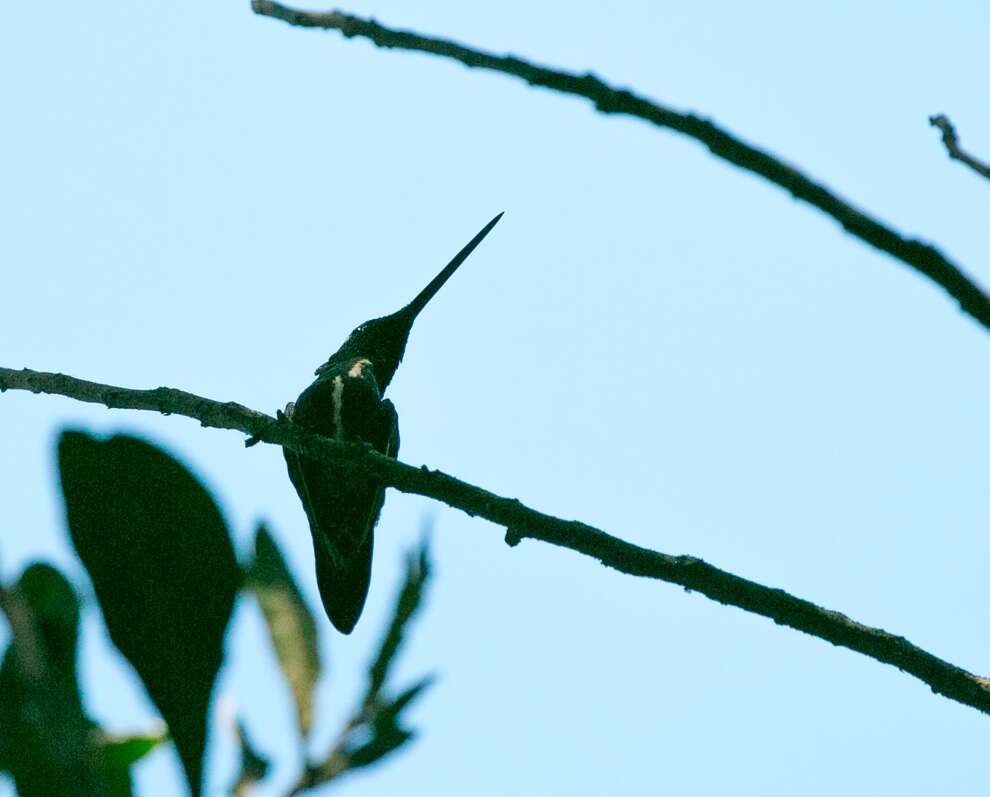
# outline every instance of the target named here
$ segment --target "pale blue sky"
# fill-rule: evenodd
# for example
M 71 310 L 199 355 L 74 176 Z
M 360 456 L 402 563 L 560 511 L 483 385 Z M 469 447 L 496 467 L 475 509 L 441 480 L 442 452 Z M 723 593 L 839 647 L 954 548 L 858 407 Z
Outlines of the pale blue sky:
M 52 370 L 133 387 L 169 385 L 271 411 L 293 398 L 353 325 L 401 306 L 496 212 L 507 211 L 501 224 L 421 317 L 390 393 L 400 412 L 404 461 L 437 467 L 551 513 L 581 519 L 658 551 L 691 554 L 895 632 L 970 670 L 990 674 L 988 431 L 990 337 L 923 277 L 839 231 L 837 224 L 683 138 L 499 76 L 252 16 L 248 2 L 10 5 L 0 26 L 0 259 L 2 366 Z M 424 500 L 390 493 L 381 522 L 370 605 L 351 638 L 322 625 L 330 674 L 319 690 L 318 747 L 325 747 L 349 705 L 393 598 L 401 552 L 432 514 L 437 568 L 432 597 L 400 669 L 407 678 L 436 668 L 442 679 L 412 714 L 423 736 L 382 768 L 339 785 L 339 795 L 438 794 L 985 794 L 990 721 L 889 667 L 665 584 L 623 577 L 575 554 L 529 541 L 509 550 L 498 527 Z M 927 115 L 949 113 L 967 146 L 990 157 L 987 39 L 990 16 L 986 3 L 529 3 L 508 0 L 495 4 L 359 2 L 347 11 L 602 77 L 716 121 L 801 168 L 905 233 L 932 241 L 986 285 L 990 184 L 947 158 Z M 173 451 L 214 489 L 244 551 L 256 518 L 268 518 L 314 608 L 318 605 L 308 532 L 279 451 L 186 421 L 10 392 L 0 397 L 0 573 L 10 580 L 33 558 L 53 559 L 89 590 L 66 541 L 53 465 L 53 442 L 62 425 L 142 434 Z M 293 717 L 253 604 L 241 603 L 226 642 L 230 657 L 216 694 L 242 708 L 260 747 L 281 757 L 265 795 L 284 791 L 299 763 L 287 757 Z M 115 728 L 141 727 L 154 712 L 89 609 L 82 663 L 90 711 Z M 141 795 L 182 794 L 172 751 L 154 755 L 138 774 Z M 230 735 L 214 725 L 209 794 L 219 794 L 234 772 Z

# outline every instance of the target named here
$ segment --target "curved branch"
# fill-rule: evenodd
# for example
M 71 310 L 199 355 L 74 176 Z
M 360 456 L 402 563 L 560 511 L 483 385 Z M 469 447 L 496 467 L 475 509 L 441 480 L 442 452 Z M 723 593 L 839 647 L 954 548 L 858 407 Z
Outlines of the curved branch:
M 906 238 L 890 227 L 855 208 L 823 185 L 814 181 L 780 159 L 737 138 L 707 119 L 674 110 L 623 89 L 613 88 L 591 73 L 580 75 L 536 65 L 512 56 L 501 56 L 464 46 L 456 42 L 383 27 L 372 19 L 365 19 L 337 11 L 323 13 L 299 11 L 268 0 L 253 0 L 252 9 L 257 14 L 276 18 L 296 26 L 338 30 L 346 37 L 366 37 L 378 47 L 412 50 L 455 60 L 467 66 L 492 70 L 520 78 L 529 84 L 583 97 L 591 101 L 599 111 L 636 117 L 660 127 L 674 130 L 702 142 L 715 155 L 741 168 L 759 175 L 834 218 L 848 233 L 902 261 L 940 286 L 959 303 L 962 310 L 990 330 L 990 295 L 932 245 Z
M 135 390 L 85 381 L 61 374 L 0 368 L 0 392 L 11 389 L 59 395 L 116 408 L 140 409 L 182 415 L 199 420 L 203 426 L 238 430 L 260 441 L 283 446 L 319 460 L 357 469 L 400 491 L 425 496 L 507 528 L 506 542 L 513 546 L 526 538 L 541 540 L 595 558 L 603 564 L 627 574 L 669 582 L 703 594 L 710 599 L 748 611 L 899 668 L 927 684 L 936 693 L 990 715 L 990 679 L 976 676 L 890 633 L 855 622 L 839 612 L 828 610 L 789 594 L 728 573 L 694 557 L 669 555 L 628 543 L 582 522 L 557 518 L 425 466 L 418 468 L 385 457 L 358 445 L 337 442 L 306 431 L 283 418 L 276 419 L 233 402 L 222 403 L 170 388 Z
M 929 117 L 930 125 L 939 129 L 941 133 L 942 140 L 950 158 L 960 161 L 985 178 L 990 179 L 990 166 L 978 160 L 961 149 L 959 139 L 954 127 L 948 117 L 942 114 Z

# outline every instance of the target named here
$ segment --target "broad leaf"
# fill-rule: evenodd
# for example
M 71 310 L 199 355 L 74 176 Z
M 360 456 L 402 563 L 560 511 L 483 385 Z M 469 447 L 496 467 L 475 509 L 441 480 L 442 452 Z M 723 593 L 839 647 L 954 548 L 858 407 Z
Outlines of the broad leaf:
M 170 730 L 194 796 L 200 793 L 209 700 L 222 658 L 223 638 L 241 578 L 226 526 L 210 494 L 186 468 L 170 456 L 146 442 L 122 434 L 101 442 L 81 432 L 64 432 L 58 445 L 59 467 L 71 539 L 92 581 L 111 639 L 137 671 Z
M 257 599 L 266 621 L 273 646 L 283 673 L 289 683 L 295 702 L 299 727 L 303 737 L 308 736 L 313 716 L 313 692 L 321 670 L 316 623 L 273 538 L 264 526 L 260 524 L 255 535 L 255 555 L 248 574 L 248 586 Z
M 95 754 L 95 727 L 85 715 L 79 694 L 76 666 L 79 614 L 79 601 L 71 585 L 56 569 L 46 564 L 32 564 L 22 574 L 17 584 L 0 595 L 11 630 L 11 641 L 0 666 L 0 756 L 6 769 L 10 771 L 21 796 L 85 793 L 90 794 L 111 794 L 99 771 Z

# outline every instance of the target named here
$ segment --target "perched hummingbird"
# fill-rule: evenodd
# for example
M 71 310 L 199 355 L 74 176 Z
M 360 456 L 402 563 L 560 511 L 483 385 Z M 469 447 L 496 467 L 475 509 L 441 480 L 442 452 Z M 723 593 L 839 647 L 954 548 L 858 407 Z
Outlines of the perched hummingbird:
M 397 458 L 399 446 L 398 418 L 393 403 L 382 397 L 402 358 L 412 324 L 422 309 L 499 221 L 501 213 L 489 222 L 409 304 L 391 315 L 367 321 L 356 328 L 338 350 L 315 371 L 317 378 L 286 410 L 286 415 L 298 425 L 340 441 L 360 442 L 389 457 Z M 361 614 L 368 593 L 373 547 L 373 531 L 385 499 L 383 485 L 334 465 L 323 464 L 283 448 L 289 476 L 303 504 L 312 534 L 318 586 L 324 607 L 333 625 L 345 635 L 351 632 Z

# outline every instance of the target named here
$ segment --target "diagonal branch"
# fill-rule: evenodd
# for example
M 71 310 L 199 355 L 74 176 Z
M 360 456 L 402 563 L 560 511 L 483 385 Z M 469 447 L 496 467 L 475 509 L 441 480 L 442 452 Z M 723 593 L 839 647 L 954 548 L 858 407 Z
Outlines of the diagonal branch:
M 723 571 L 695 557 L 668 555 L 628 543 L 582 522 L 557 518 L 527 507 L 515 499 L 502 497 L 438 471 L 407 465 L 353 444 L 342 443 L 305 431 L 284 418 L 276 419 L 232 402 L 222 403 L 174 389 L 133 390 L 81 380 L 62 374 L 0 368 L 0 392 L 13 389 L 64 396 L 113 408 L 139 409 L 182 415 L 199 420 L 203 426 L 238 430 L 264 442 L 285 447 L 322 461 L 354 468 L 400 491 L 429 497 L 507 528 L 506 543 L 515 545 L 525 538 L 537 539 L 590 556 L 623 573 L 673 583 L 701 593 L 715 601 L 743 609 L 894 666 L 918 678 L 939 694 L 990 715 L 990 679 L 976 676 L 888 632 L 859 623 L 843 615 L 794 596 Z
M 464 46 L 456 42 L 383 27 L 373 20 L 357 17 L 338 11 L 324 13 L 299 11 L 269 0 L 252 0 L 252 8 L 257 14 L 276 18 L 296 26 L 338 30 L 346 37 L 366 37 L 379 47 L 411 50 L 456 60 L 467 66 L 492 70 L 520 78 L 530 84 L 589 99 L 600 112 L 633 116 L 691 137 L 705 145 L 715 155 L 741 168 L 759 175 L 834 218 L 848 233 L 902 261 L 940 286 L 959 303 L 962 310 L 990 330 L 990 295 L 933 246 L 901 235 L 891 227 L 865 214 L 822 185 L 776 157 L 741 140 L 704 118 L 681 112 L 646 99 L 626 89 L 613 88 L 591 73 L 580 75 L 536 65 L 512 56 L 501 56 Z
M 941 132 L 942 140 L 950 158 L 960 161 L 985 178 L 990 179 L 990 166 L 978 160 L 964 151 L 960 145 L 959 139 L 954 127 L 948 117 L 942 114 L 929 117 L 930 125 L 938 128 Z

